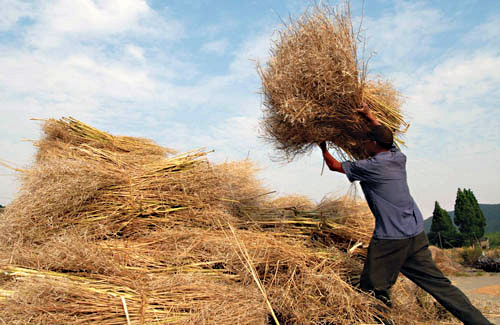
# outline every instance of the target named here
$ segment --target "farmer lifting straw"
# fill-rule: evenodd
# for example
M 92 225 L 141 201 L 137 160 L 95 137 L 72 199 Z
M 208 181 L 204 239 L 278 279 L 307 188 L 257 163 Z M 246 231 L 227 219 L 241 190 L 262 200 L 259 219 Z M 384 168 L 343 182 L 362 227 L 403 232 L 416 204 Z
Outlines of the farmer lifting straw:
M 324 157 L 330 169 L 346 174 L 350 181 L 359 180 L 369 205 L 376 218 L 376 225 L 361 280 L 361 287 L 370 292 L 390 306 L 389 290 L 395 282 L 400 271 L 432 295 L 452 313 L 467 324 L 490 324 L 461 291 L 454 287 L 436 266 L 432 260 L 424 230 L 422 215 L 409 192 L 406 176 L 406 156 L 392 144 L 405 144 L 401 138 L 408 126 L 400 108 L 402 102 L 400 94 L 390 83 L 383 80 L 368 80 L 367 75 L 367 61 L 358 55 L 364 47 L 360 40 L 360 28 L 353 27 L 348 1 L 343 7 L 335 8 L 320 5 L 293 20 L 280 31 L 271 51 L 272 56 L 265 66 L 258 68 L 262 83 L 264 115 L 261 123 L 264 136 L 275 148 L 281 157 L 288 161 L 311 150 L 320 142 Z M 343 158 L 357 160 L 340 163 L 328 153 L 327 145 Z
M 359 181 L 368 204 L 375 218 L 375 229 L 369 247 L 361 278 L 361 288 L 372 293 L 389 307 L 392 307 L 389 290 L 395 283 L 400 272 L 430 294 L 449 311 L 464 323 L 473 325 L 491 324 L 460 290 L 453 285 L 436 266 L 432 258 L 424 228 L 422 215 L 408 189 L 406 171 L 406 156 L 393 145 L 393 134 L 389 129 L 378 122 L 365 103 L 357 112 L 367 119 L 371 127 L 363 143 L 369 158 L 363 160 L 339 162 L 329 153 L 325 141 L 320 144 L 324 159 L 330 170 L 346 174 L 350 182 Z

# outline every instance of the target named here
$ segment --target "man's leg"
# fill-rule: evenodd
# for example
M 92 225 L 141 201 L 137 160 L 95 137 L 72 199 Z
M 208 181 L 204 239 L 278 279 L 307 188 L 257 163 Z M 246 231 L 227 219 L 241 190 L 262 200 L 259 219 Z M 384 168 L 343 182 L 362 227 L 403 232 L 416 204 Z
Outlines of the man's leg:
M 393 286 L 397 279 L 400 269 L 406 258 L 408 250 L 408 240 L 387 240 L 372 238 L 368 250 L 367 258 L 366 258 L 360 281 L 360 286 L 362 290 L 374 293 L 375 297 L 383 302 L 390 307 L 392 306 L 389 293 L 389 289 Z
M 402 267 L 401 272 L 407 277 L 430 294 L 451 313 L 465 324 L 478 325 L 487 324 L 491 324 L 471 303 L 467 297 L 447 279 L 437 267 L 432 259 L 431 251 L 428 248 L 427 239 L 424 233 L 414 238 L 414 243 L 411 244 L 411 248 L 415 249 L 415 253 L 409 257 Z

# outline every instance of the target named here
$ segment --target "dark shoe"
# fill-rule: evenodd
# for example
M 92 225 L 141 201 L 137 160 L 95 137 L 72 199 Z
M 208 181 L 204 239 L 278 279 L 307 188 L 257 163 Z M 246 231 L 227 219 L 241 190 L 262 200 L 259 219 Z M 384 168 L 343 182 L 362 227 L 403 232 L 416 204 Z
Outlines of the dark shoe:
M 388 291 L 379 291 L 375 290 L 374 293 L 375 297 L 379 300 L 383 302 L 387 307 L 392 308 L 392 302 L 390 298 L 389 293 Z

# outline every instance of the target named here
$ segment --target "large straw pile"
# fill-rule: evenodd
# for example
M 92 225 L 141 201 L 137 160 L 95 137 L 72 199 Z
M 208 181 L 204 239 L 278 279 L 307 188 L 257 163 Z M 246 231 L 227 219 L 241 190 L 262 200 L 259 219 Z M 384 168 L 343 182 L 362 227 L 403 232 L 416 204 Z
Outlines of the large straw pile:
M 337 11 L 328 6 L 322 7 L 318 6 L 285 26 L 271 50 L 271 57 L 265 66 L 258 69 L 262 82 L 262 90 L 264 97 L 264 114 L 262 125 L 265 137 L 275 146 L 281 157 L 289 160 L 300 154 L 310 151 L 314 145 L 326 140 L 332 148 L 339 149 L 339 153 L 358 159 L 367 156 L 360 144 L 368 128 L 367 122 L 356 113 L 362 102 L 366 103 L 379 121 L 399 135 L 406 125 L 400 110 L 400 96 L 390 83 L 382 81 L 368 81 L 366 77 L 366 64 L 357 57 L 360 43 L 358 33 L 354 31 L 348 5 Z
M 32 168 L 21 173 L 23 184 L 18 197 L 6 209 L 0 221 L 0 320 L 10 324 L 65 324 L 69 323 L 124 324 L 193 324 L 264 324 L 276 322 L 284 324 L 348 324 L 369 323 L 378 317 L 393 317 L 399 325 L 435 319 L 438 311 L 431 303 L 424 305 L 419 301 L 430 301 L 424 294 L 417 302 L 414 287 L 403 281 L 395 288 L 395 310 L 388 315 L 376 300 L 356 288 L 362 264 L 362 256 L 373 227 L 367 206 L 345 200 L 330 200 L 306 211 L 295 208 L 270 206 L 262 197 L 266 192 L 255 179 L 250 161 L 212 165 L 201 151 L 175 155 L 147 140 L 112 136 L 72 119 L 47 120 L 44 125 L 45 137 L 37 143 L 39 149 L 36 162 Z M 398 316 L 403 309 L 405 317 Z

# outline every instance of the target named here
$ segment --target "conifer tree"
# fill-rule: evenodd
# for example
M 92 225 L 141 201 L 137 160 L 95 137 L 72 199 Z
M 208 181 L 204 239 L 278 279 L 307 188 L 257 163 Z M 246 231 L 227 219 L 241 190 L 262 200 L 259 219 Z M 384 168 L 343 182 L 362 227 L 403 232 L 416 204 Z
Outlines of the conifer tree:
M 465 190 L 464 188 L 464 192 L 472 207 L 474 224 L 473 222 L 473 231 L 475 239 L 479 239 L 483 237 L 486 225 L 486 220 L 476 198 L 473 193 L 471 189 Z
M 454 221 L 463 237 L 468 240 L 471 244 L 476 240 L 480 239 L 484 235 L 484 231 L 486 224 L 485 218 L 473 193 L 470 189 L 464 189 L 463 191 L 459 188 L 457 192 L 457 197 L 455 203 L 455 216 Z
M 448 248 L 455 247 L 460 245 L 460 240 L 459 235 L 455 228 L 449 215 L 447 211 L 441 208 L 438 202 L 436 200 L 433 214 L 432 223 L 428 237 L 431 244 L 435 245 L 441 248 Z

